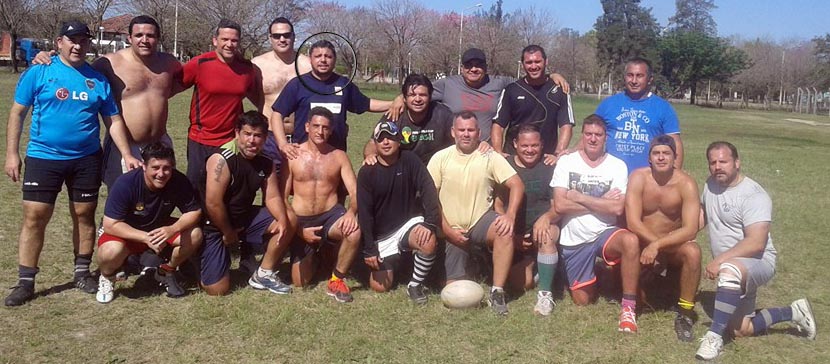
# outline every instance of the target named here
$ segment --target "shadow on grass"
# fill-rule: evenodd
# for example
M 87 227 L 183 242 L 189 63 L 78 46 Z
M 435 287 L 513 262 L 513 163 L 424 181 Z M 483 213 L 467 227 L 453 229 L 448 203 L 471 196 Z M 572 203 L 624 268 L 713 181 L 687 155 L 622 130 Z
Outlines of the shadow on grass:
M 54 294 L 60 293 L 70 289 L 74 289 L 75 287 L 74 281 L 69 281 L 69 282 L 55 286 L 53 286 L 45 290 L 40 291 L 35 294 L 33 298 L 45 297 Z

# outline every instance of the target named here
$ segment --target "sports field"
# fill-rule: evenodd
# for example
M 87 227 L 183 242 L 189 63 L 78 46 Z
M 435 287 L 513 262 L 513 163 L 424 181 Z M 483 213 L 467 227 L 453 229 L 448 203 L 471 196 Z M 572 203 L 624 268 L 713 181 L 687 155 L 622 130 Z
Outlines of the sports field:
M 340 305 L 324 294 L 324 284 L 283 297 L 245 287 L 245 277 L 231 274 L 237 285 L 228 297 L 209 297 L 194 289 L 189 296 L 173 301 L 147 285 L 132 288 L 135 280 L 117 285 L 116 299 L 108 305 L 99 304 L 89 295 L 72 288 L 72 252 L 66 194 L 60 195 L 53 219 L 47 229 L 34 301 L 16 309 L 0 308 L 0 363 L 129 363 L 268 362 L 473 363 L 477 362 L 516 363 L 693 363 L 697 343 L 678 343 L 672 328 L 674 313 L 665 311 L 645 312 L 638 317 L 640 334 L 626 336 L 617 332 L 618 307 L 601 299 L 597 305 L 579 308 L 572 304 L 566 292 L 551 317 L 539 318 L 532 315 L 535 291 L 513 299 L 508 317 L 496 317 L 490 310 L 448 311 L 434 293 L 425 307 L 412 306 L 401 288 L 387 294 L 375 294 L 350 279 L 356 301 Z M 824 261 L 830 254 L 830 227 L 826 216 L 830 203 L 826 187 L 830 176 L 830 118 L 797 114 L 730 111 L 677 105 L 686 151 L 685 167 L 701 184 L 707 174 L 704 151 L 709 142 L 725 138 L 738 146 L 744 172 L 766 188 L 774 201 L 773 239 L 779 254 L 776 278 L 759 292 L 759 306 L 780 306 L 806 295 L 812 302 L 819 328 L 816 342 L 807 342 L 785 323 L 775 327 L 769 335 L 727 343 L 721 363 L 830 363 L 830 297 L 830 273 Z M 17 239 L 21 218 L 21 188 L 4 177 L 0 184 L 0 288 L 15 286 L 17 275 Z M 172 100 L 169 129 L 184 169 L 189 91 Z M 351 116 L 350 156 L 355 163 L 378 115 Z M 704 280 L 700 289 L 696 335 L 701 336 L 709 325 L 714 293 L 713 282 Z M 12 100 L 16 76 L 0 72 L 0 115 L 7 116 Z M 578 121 L 594 110 L 597 100 L 577 97 L 574 106 Z M 705 253 L 704 264 L 711 259 L 705 232 L 697 238 Z M 366 91 L 373 97 L 391 99 L 393 91 Z M 103 200 L 99 202 L 98 216 L 103 210 Z M 24 128 L 24 142 L 28 133 L 28 123 Z

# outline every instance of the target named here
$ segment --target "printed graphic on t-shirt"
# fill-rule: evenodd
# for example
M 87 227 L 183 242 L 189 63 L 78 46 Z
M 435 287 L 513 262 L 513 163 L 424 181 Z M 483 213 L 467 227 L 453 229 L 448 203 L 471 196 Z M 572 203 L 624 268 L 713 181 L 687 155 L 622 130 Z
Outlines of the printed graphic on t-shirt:
M 569 172 L 569 189 L 574 189 L 580 192 L 580 193 L 594 197 L 601 197 L 611 189 L 613 179 L 606 176 L 586 175 L 574 172 Z
M 401 134 L 403 138 L 402 144 L 406 144 L 415 143 L 419 141 L 434 141 L 435 139 L 434 135 L 435 131 L 432 129 L 412 130 L 410 127 L 406 126 L 402 128 Z
M 650 136 L 648 128 L 647 130 L 648 125 L 651 121 L 646 111 L 633 108 L 622 107 L 621 112 L 616 118 L 622 128 L 614 131 L 613 139 L 616 141 L 615 150 L 626 155 L 645 153 L 646 148 L 650 142 Z

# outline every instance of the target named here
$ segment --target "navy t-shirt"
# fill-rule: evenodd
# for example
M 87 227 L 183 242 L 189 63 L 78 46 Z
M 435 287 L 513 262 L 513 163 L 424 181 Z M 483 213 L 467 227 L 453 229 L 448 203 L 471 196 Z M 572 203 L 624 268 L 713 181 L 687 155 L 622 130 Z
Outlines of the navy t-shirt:
M 106 217 L 125 222 L 133 228 L 145 231 L 149 231 L 168 224 L 168 218 L 176 207 L 182 214 L 200 209 L 190 182 L 185 175 L 176 170 L 162 191 L 153 192 L 145 185 L 143 169 L 138 168 L 122 175 L 117 178 L 109 193 L 104 212 Z

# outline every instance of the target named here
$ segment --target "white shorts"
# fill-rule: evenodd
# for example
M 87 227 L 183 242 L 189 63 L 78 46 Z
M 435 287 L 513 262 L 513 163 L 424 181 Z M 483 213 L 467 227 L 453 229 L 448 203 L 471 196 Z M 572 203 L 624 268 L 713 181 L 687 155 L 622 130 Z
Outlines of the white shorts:
M 397 254 L 403 251 L 409 251 L 408 240 L 408 232 L 417 224 L 425 222 L 423 216 L 417 216 L 412 218 L 405 223 L 397 230 L 387 237 L 378 241 L 378 245 L 379 257 L 382 259 Z

